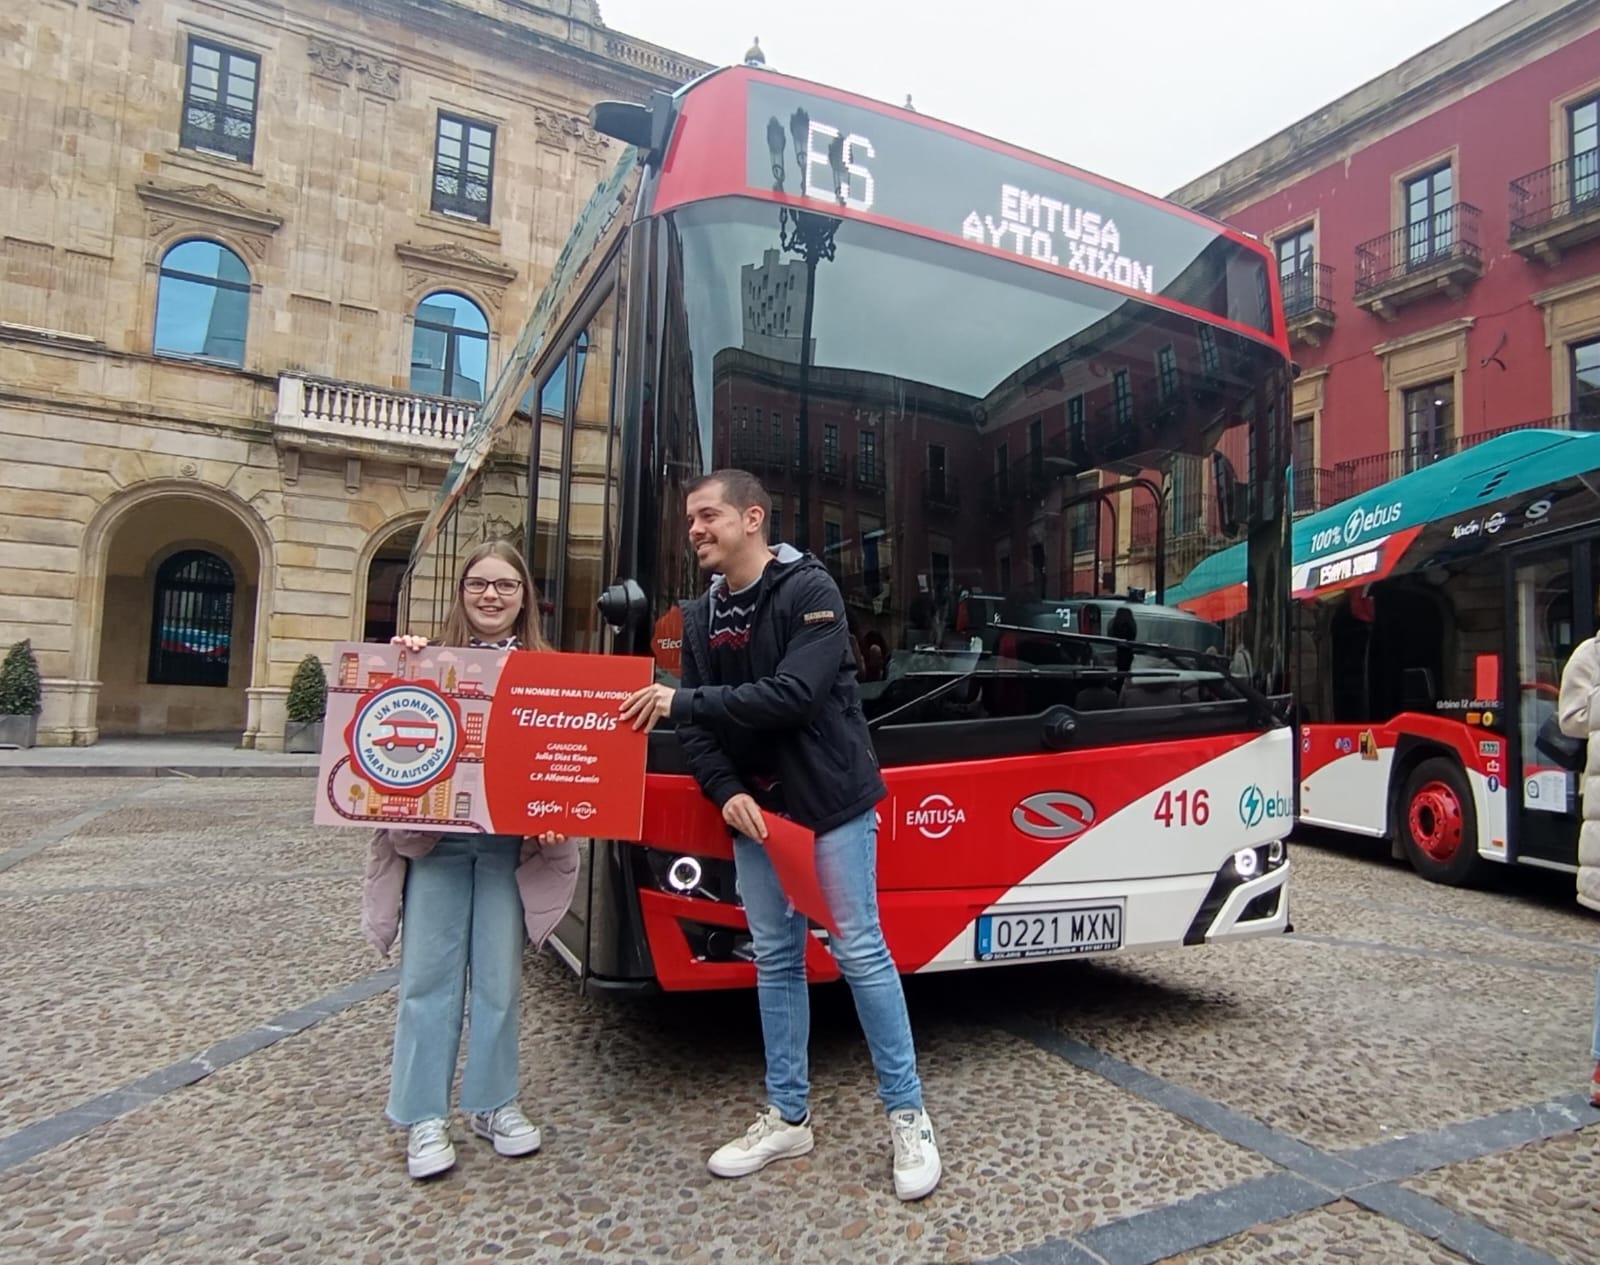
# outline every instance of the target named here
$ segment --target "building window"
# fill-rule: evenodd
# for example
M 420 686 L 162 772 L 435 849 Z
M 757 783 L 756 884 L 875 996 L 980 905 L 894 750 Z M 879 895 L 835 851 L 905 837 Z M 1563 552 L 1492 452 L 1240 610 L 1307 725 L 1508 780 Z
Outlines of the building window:
M 932 498 L 941 502 L 946 499 L 948 482 L 947 473 L 947 450 L 943 444 L 929 444 L 927 448 L 927 480 L 929 493 Z
M 1126 369 L 1118 369 L 1113 374 L 1116 421 L 1119 427 L 1131 426 L 1133 414 L 1133 398 L 1129 374 Z
M 782 542 L 782 522 L 783 514 L 782 509 L 775 505 L 769 518 L 769 543 L 775 545 Z
M 423 298 L 415 312 L 409 389 L 416 392 L 481 402 L 487 370 L 488 321 L 479 307 L 464 295 L 442 291 Z
M 155 582 L 148 680 L 149 684 L 225 687 L 228 683 L 235 580 L 229 564 L 209 552 L 190 550 L 175 554 L 160 565 Z
M 783 416 L 775 410 L 771 417 L 771 455 L 774 460 L 781 462 L 784 450 L 784 423 Z
M 1076 484 L 1076 495 L 1081 498 L 1072 508 L 1070 523 L 1071 548 L 1074 555 L 1086 553 L 1091 549 L 1091 534 L 1097 520 L 1101 504 L 1099 497 L 1093 494 L 1099 489 L 1098 475 L 1087 475 L 1079 478 Z
M 863 591 L 870 598 L 876 598 L 883 589 L 882 576 L 886 540 L 881 519 L 872 516 L 858 515 L 858 526 L 861 542 Z
M 1002 442 L 997 445 L 994 451 L 994 484 L 997 501 L 1003 505 L 1009 500 L 1009 462 L 1008 445 Z
M 1600 338 L 1583 343 L 1572 345 L 1570 349 L 1572 372 L 1571 395 L 1573 415 L 1593 422 L 1600 421 Z
M 180 146 L 247 163 L 252 161 L 255 136 L 260 58 L 193 37 L 189 39 Z
M 997 568 L 998 590 L 1001 595 L 1005 596 L 1010 594 L 1012 581 L 1011 560 L 1009 552 L 999 554 L 997 561 Z
M 1069 398 L 1067 405 L 1067 428 L 1068 458 L 1074 461 L 1083 460 L 1087 450 L 1085 407 L 1084 398 L 1081 394 Z
M 1293 458 L 1294 508 L 1296 512 L 1304 512 L 1316 508 L 1316 487 L 1314 418 L 1308 417 L 1293 419 Z
M 1313 298 L 1312 281 L 1314 262 L 1314 228 L 1308 225 L 1277 239 L 1275 244 L 1285 315 L 1292 318 L 1310 310 Z
M 869 430 L 862 430 L 858 437 L 858 452 L 861 480 L 869 484 L 876 484 L 878 477 L 878 471 L 876 447 L 876 432 Z
M 1214 329 L 1207 325 L 1201 325 L 1198 330 L 1202 370 L 1209 378 L 1219 375 L 1220 363 Z
M 1449 454 L 1453 429 L 1453 382 L 1449 379 L 1405 391 L 1403 397 L 1405 436 L 1405 469 L 1410 472 Z
M 471 121 L 440 111 L 437 120 L 432 208 L 437 213 L 464 218 L 487 224 L 491 218 L 494 143 L 496 130 L 490 125 Z
M 1164 402 L 1172 400 L 1177 396 L 1179 386 L 1177 357 L 1173 346 L 1169 344 L 1157 349 L 1157 365 L 1160 397 Z
M 215 241 L 193 240 L 175 245 L 163 255 L 159 271 L 156 309 L 154 351 L 159 355 L 188 356 L 236 366 L 243 366 L 250 297 L 250 273 L 240 257 Z
M 1600 196 L 1600 95 L 1569 107 L 1569 152 L 1571 160 L 1572 199 L 1575 204 L 1590 202 Z
M 1034 480 L 1042 480 L 1044 475 L 1044 458 L 1041 417 L 1029 421 L 1027 434 L 1029 473 Z
M 842 524 L 837 521 L 825 520 L 823 525 L 824 529 L 824 561 L 827 567 L 836 577 L 842 573 L 844 559 L 843 552 Z
M 1447 164 L 1435 170 L 1409 179 L 1405 183 L 1405 217 L 1408 265 L 1415 267 L 1426 264 L 1450 251 L 1454 239 L 1453 174 L 1451 167 Z
M 839 432 L 837 423 L 825 423 L 824 427 L 822 461 L 824 474 L 836 474 L 839 468 Z

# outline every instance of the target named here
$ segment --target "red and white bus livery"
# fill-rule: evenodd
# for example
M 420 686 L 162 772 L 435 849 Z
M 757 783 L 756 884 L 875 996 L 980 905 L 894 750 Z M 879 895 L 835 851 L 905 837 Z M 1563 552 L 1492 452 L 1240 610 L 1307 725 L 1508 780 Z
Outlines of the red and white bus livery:
M 425 577 L 448 574 L 488 521 L 516 523 L 561 650 L 653 654 L 659 681 L 675 683 L 682 649 L 677 604 L 704 591 L 683 521 L 684 486 L 715 467 L 749 468 L 772 492 L 771 536 L 815 553 L 836 577 L 845 603 L 864 714 L 889 793 L 879 808 L 878 877 L 887 942 L 903 972 L 950 970 L 1282 933 L 1287 926 L 1295 735 L 1287 720 L 1287 350 L 1271 253 L 1255 240 L 1195 213 L 935 119 L 747 66 L 713 73 L 646 106 L 596 106 L 595 129 L 630 146 L 587 205 L 534 313 L 461 446 L 416 549 L 407 601 L 444 605 Z M 651 735 L 643 842 L 588 841 L 580 896 L 553 941 L 590 989 L 750 987 L 754 968 L 725 826 L 692 780 L 672 733 Z M 1214 621 L 1163 604 L 1163 591 L 1209 553 L 1238 544 L 1263 596 Z M 815 979 L 834 975 L 821 928 L 809 962 Z
M 1510 429 L 1302 520 L 1294 526 L 1294 648 L 1299 749 L 1299 817 L 1306 826 L 1393 840 L 1394 850 L 1431 881 L 1469 883 L 1496 862 L 1576 870 L 1582 745 L 1562 737 L 1555 720 L 1560 673 L 1574 646 L 1596 630 L 1593 596 L 1600 588 L 1600 434 L 1544 426 Z M 1223 552 L 1198 566 L 1174 598 L 1197 617 L 1222 618 L 1245 598 L 1242 558 Z M 1600 431 L 1600 417 L 1555 420 Z

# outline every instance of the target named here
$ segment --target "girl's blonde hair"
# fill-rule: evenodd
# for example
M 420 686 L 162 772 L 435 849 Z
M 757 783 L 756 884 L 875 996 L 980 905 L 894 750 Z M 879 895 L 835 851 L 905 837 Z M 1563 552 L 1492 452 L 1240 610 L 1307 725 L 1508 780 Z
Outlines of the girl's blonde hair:
M 439 644 L 458 647 L 468 646 L 475 635 L 467 616 L 464 600 L 464 582 L 473 567 L 486 558 L 495 558 L 511 566 L 523 583 L 521 608 L 511 630 L 521 649 L 547 651 L 552 648 L 543 636 L 539 597 L 521 552 L 506 540 L 497 539 L 483 543 L 471 552 L 462 565 L 457 581 L 454 600 L 444 622 Z

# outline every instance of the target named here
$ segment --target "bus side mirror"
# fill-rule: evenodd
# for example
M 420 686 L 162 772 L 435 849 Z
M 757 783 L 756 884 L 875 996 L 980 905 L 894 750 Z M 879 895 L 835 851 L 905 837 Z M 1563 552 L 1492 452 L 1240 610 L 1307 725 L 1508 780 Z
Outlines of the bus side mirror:
M 635 580 L 630 578 L 621 580 L 606 588 L 597 600 L 597 606 L 602 617 L 615 631 L 620 632 L 642 626 L 649 613 L 649 604 L 645 593 Z

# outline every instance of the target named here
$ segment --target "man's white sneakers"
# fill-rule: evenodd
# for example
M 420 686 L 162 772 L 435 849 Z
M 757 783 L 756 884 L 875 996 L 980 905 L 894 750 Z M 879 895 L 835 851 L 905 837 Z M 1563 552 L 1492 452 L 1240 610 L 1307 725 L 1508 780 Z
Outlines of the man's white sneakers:
M 751 1175 L 775 1161 L 809 1154 L 814 1148 L 814 1135 L 809 1116 L 801 1125 L 786 1122 L 776 1108 L 768 1106 L 742 1136 L 718 1149 L 708 1160 L 709 1171 L 718 1177 L 733 1178 Z M 922 1199 L 936 1188 L 942 1176 L 941 1160 L 927 1112 L 917 1109 L 903 1109 L 890 1114 L 894 1159 L 894 1180 L 897 1197 L 907 1201 Z
M 933 1191 L 941 1179 L 942 1167 L 930 1120 L 925 1110 L 903 1109 L 891 1113 L 890 1120 L 894 1150 L 894 1180 L 897 1197 L 905 1201 L 918 1200 Z
M 422 1179 L 444 1173 L 456 1164 L 456 1154 L 449 1133 L 447 1120 L 441 1118 L 430 1118 L 414 1123 L 409 1130 L 406 1156 L 408 1172 L 413 1179 Z
M 768 1106 L 757 1118 L 744 1135 L 718 1149 L 708 1160 L 708 1169 L 714 1175 L 727 1178 L 742 1177 L 756 1172 L 776 1160 L 798 1157 L 811 1152 L 815 1144 L 809 1114 L 805 1122 L 796 1125 L 785 1122 L 777 1108 Z

